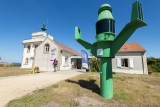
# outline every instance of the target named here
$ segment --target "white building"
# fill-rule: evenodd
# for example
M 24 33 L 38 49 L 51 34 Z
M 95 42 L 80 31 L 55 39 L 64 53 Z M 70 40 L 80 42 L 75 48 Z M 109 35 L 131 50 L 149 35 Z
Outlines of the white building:
M 79 55 L 80 54 L 76 51 L 52 39 L 54 38 L 50 35 L 47 35 L 46 32 L 42 31 L 40 32 L 38 32 L 32 33 L 32 37 L 31 39 L 23 40 L 24 49 L 23 52 L 23 56 L 21 66 L 21 68 L 32 68 L 36 66 L 38 66 L 39 67 L 41 71 L 54 71 L 53 62 L 54 59 L 57 59 L 58 61 L 58 70 L 67 70 L 72 68 L 71 57 Z
M 114 59 L 112 59 L 112 66 L 113 72 L 132 73 L 130 74 L 148 74 L 147 62 L 146 55 L 146 50 L 141 46 L 137 43 L 127 43 L 123 45 L 116 55 Z

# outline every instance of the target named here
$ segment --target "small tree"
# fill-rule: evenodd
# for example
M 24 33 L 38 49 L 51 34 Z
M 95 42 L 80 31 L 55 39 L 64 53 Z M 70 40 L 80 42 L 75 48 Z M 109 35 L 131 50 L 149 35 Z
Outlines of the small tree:
M 93 72 L 100 72 L 100 60 L 97 58 L 93 58 L 89 60 L 90 71 Z

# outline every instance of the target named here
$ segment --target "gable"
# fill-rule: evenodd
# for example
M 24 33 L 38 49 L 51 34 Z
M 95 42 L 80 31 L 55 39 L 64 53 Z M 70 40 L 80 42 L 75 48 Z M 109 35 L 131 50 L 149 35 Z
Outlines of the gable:
M 55 48 L 59 49 L 57 48 L 59 48 L 51 39 L 47 38 L 36 48 L 39 49 L 37 48 L 42 48 L 46 45 L 44 44 L 49 44 L 50 45 L 50 49 Z

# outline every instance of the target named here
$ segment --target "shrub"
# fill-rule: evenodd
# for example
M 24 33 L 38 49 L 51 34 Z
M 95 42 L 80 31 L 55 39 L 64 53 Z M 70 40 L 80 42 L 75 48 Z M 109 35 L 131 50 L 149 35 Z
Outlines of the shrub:
M 149 57 L 148 59 L 147 57 L 147 63 L 149 72 L 160 72 L 160 58 Z
M 93 72 L 100 72 L 100 60 L 97 58 L 93 58 L 89 60 L 90 71 Z

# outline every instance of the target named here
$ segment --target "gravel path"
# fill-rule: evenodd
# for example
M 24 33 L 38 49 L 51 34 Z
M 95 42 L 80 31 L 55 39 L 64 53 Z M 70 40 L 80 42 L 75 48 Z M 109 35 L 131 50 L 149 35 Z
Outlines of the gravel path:
M 62 80 L 69 79 L 67 78 L 73 77 L 77 75 L 82 74 L 82 72 L 78 72 L 77 70 L 73 70 L 69 71 L 64 71 L 52 72 L 48 72 L 36 74 L 31 74 L 18 76 L 2 77 L 0 79 L 0 107 L 5 107 L 5 106 L 8 102 L 12 100 L 23 96 L 35 90 L 47 87 L 48 86 L 58 82 Z

